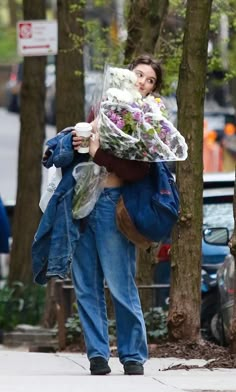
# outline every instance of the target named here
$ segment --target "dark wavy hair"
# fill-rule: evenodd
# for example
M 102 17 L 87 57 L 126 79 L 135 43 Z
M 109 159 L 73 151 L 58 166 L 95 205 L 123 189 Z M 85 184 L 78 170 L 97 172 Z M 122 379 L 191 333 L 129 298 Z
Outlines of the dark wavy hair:
M 163 73 L 162 68 L 160 62 L 148 54 L 142 54 L 134 59 L 129 65 L 128 68 L 129 70 L 133 70 L 134 68 L 140 64 L 150 65 L 154 71 L 157 79 L 154 87 L 153 92 L 160 92 L 162 86 L 163 78 Z

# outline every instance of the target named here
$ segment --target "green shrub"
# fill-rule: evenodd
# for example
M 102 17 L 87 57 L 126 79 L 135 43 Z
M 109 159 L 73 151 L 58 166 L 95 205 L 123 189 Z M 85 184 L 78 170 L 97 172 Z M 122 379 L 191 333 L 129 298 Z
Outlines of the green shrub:
M 155 307 L 157 308 L 152 308 L 147 312 L 144 313 L 144 318 L 146 326 L 147 332 L 148 343 L 156 343 L 166 339 L 167 337 L 167 316 L 168 312 L 159 307 Z M 82 329 L 79 317 L 77 313 L 76 313 L 68 319 L 65 325 L 67 333 L 67 340 L 68 344 L 72 344 L 81 342 L 82 336 Z M 108 327 L 110 344 L 114 345 L 116 341 L 116 324 L 115 320 L 108 320 Z M 76 310 L 76 304 L 75 307 Z
M 38 325 L 40 322 L 43 313 L 45 301 L 45 288 L 40 286 L 33 285 L 27 286 L 20 282 L 15 282 L 10 286 L 5 284 L 0 290 L 0 330 L 7 331 L 13 330 L 15 326 L 22 323 L 33 325 Z
M 156 308 L 151 308 L 149 311 L 144 313 L 144 318 L 147 331 L 147 336 L 149 344 L 150 343 L 155 343 L 166 339 L 168 334 L 167 325 L 167 318 L 168 312 L 160 307 L 154 307 Z
M 80 338 L 82 334 L 82 330 L 80 320 L 78 316 L 79 315 L 74 314 L 73 316 L 68 318 L 65 325 L 66 329 L 66 336 L 68 344 L 77 342 Z

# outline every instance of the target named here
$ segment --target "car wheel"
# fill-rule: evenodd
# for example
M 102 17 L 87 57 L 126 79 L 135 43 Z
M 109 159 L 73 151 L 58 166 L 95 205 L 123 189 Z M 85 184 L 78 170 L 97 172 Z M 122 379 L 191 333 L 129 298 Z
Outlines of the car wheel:
M 218 341 L 220 345 L 225 347 L 228 346 L 225 332 L 223 318 L 221 311 L 219 311 L 217 315 L 216 326 L 215 324 L 216 331 L 217 337 L 218 335 Z
M 211 326 L 212 321 L 214 317 L 218 312 L 218 299 L 217 290 L 214 290 L 204 296 L 202 300 L 201 311 L 201 334 L 203 338 L 204 339 L 209 341 L 216 342 L 216 338 L 213 334 L 213 332 Z

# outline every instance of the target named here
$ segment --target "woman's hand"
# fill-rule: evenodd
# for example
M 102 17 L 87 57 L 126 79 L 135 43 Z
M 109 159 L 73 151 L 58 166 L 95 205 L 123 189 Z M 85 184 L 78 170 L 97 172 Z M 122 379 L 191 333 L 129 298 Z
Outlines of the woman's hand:
M 97 150 L 100 146 L 99 135 L 97 128 L 97 119 L 98 121 L 97 117 L 93 122 L 89 123 L 93 126 L 92 133 L 90 139 L 89 149 L 89 153 L 93 158 Z M 77 135 L 77 133 L 75 129 L 71 131 L 72 137 L 72 145 L 74 150 L 78 150 L 81 144 L 82 143 L 83 137 Z
M 72 142 L 73 148 L 74 150 L 78 150 L 82 142 L 82 138 L 83 139 L 81 136 L 77 136 L 76 130 L 72 130 L 71 135 L 72 133 Z

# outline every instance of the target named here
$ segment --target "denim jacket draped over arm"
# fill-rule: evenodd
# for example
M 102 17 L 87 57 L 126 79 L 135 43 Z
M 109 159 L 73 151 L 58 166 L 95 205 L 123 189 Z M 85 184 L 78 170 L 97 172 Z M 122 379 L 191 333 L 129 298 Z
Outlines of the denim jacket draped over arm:
M 63 279 L 67 276 L 72 258 L 73 253 L 80 236 L 80 221 L 72 218 L 72 200 L 75 181 L 72 175 L 73 168 L 77 164 L 88 160 L 89 154 L 80 154 L 73 150 L 72 143 L 71 126 L 60 132 L 46 143 L 47 147 L 46 153 L 42 162 L 45 167 L 49 168 L 53 165 L 62 169 L 62 178 L 58 186 L 53 194 L 41 219 L 32 244 L 32 255 L 33 277 L 35 282 L 42 285 L 47 283 L 48 279 L 52 277 L 57 277 Z

